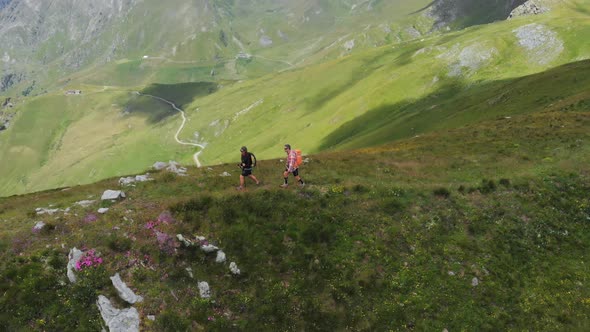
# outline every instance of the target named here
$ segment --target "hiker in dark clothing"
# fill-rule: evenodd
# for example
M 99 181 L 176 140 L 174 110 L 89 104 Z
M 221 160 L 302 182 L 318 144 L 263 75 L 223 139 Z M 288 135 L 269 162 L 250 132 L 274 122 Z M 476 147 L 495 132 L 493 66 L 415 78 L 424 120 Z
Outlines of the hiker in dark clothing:
M 255 167 L 257 162 L 255 155 L 252 153 L 248 152 L 247 147 L 244 146 L 240 148 L 241 154 L 241 163 L 237 165 L 242 169 L 242 173 L 240 176 L 240 186 L 236 189 L 241 190 L 245 188 L 245 177 L 250 177 L 257 185 L 261 183 L 252 173 L 253 167 Z

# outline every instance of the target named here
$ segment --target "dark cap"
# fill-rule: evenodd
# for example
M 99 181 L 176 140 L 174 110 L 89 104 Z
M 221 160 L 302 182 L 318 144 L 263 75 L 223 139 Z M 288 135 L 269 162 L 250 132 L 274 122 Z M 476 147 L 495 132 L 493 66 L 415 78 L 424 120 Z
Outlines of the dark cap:
M 246 146 L 242 146 L 240 149 L 241 152 L 247 152 L 248 151 Z

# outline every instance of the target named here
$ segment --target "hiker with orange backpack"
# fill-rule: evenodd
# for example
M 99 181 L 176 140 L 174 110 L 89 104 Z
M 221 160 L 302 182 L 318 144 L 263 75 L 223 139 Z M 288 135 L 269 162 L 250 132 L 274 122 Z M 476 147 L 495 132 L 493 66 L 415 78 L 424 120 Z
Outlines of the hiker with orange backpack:
M 257 162 L 256 158 L 254 154 L 249 152 L 248 151 L 247 147 L 243 146 L 240 150 L 241 154 L 241 163 L 237 165 L 242 169 L 242 173 L 240 176 L 240 186 L 237 187 L 237 190 L 243 190 L 245 187 L 245 177 L 250 177 L 258 186 L 260 182 L 252 173 L 253 167 L 255 167 Z
M 283 188 L 288 188 L 288 179 L 290 172 L 294 175 L 296 180 L 299 182 L 300 187 L 304 187 L 306 185 L 302 179 L 299 174 L 299 167 L 302 162 L 301 150 L 292 150 L 290 144 L 284 144 L 284 150 L 287 154 L 287 159 L 286 168 L 283 174 L 284 182 L 281 186 Z

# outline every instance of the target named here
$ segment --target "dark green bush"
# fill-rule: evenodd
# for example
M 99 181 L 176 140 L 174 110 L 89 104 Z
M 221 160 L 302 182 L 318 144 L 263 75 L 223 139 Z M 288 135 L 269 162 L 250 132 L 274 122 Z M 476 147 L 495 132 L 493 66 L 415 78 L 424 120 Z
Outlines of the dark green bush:
M 450 197 L 451 193 L 450 192 L 447 188 L 441 187 L 436 189 L 433 192 L 435 196 L 440 197 L 446 198 Z
M 125 252 L 132 248 L 132 240 L 128 238 L 113 234 L 108 237 L 107 242 L 108 248 L 116 252 Z

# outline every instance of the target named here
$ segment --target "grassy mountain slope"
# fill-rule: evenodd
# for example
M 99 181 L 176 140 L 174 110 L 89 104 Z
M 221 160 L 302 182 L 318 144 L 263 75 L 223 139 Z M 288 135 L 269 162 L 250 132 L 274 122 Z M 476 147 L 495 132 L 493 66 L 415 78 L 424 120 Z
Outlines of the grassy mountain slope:
M 139 172 L 158 160 L 176 159 L 184 163 L 191 163 L 194 149 L 179 146 L 172 139 L 180 124 L 177 114 L 167 105 L 156 100 L 134 95 L 132 91 L 139 90 L 174 101 L 186 110 L 188 121 L 179 138 L 206 144 L 200 159 L 208 165 L 226 162 L 235 159 L 236 147 L 247 145 L 262 158 L 280 157 L 282 142 L 289 142 L 307 152 L 370 146 L 442 129 L 453 128 L 480 121 L 551 108 L 556 102 L 573 105 L 580 109 L 587 109 L 588 63 L 589 45 L 580 41 L 590 34 L 588 15 L 577 7 L 566 6 L 547 15 L 531 18 L 526 17 L 399 45 L 389 45 L 317 64 L 245 81 L 227 81 L 191 84 L 113 87 L 87 86 L 88 94 L 66 97 L 57 92 L 20 106 L 14 128 L 0 135 L 0 152 L 15 162 L 2 165 L 2 173 L 11 175 L 2 179 L 3 194 L 19 193 L 78 183 L 88 183 L 112 175 Z M 29 129 L 39 113 L 61 115 L 43 125 L 45 134 L 31 135 Z M 119 77 L 120 83 L 127 79 L 130 86 L 144 79 L 135 80 L 133 72 L 117 70 L 111 77 Z M 109 147 L 94 143 L 103 139 L 105 143 L 114 136 L 118 143 Z M 163 75 L 158 78 L 167 83 L 163 76 L 175 74 L 161 66 Z M 547 68 L 564 64 L 573 61 L 580 62 L 543 72 Z M 543 45 L 533 44 L 537 35 L 546 39 Z M 209 95 L 198 92 L 203 86 L 210 86 Z M 159 114 L 157 123 L 148 115 L 151 111 Z M 121 113 L 133 109 L 141 110 L 121 117 Z M 70 147 L 58 151 L 60 140 Z M 108 120 L 97 124 L 98 114 Z M 88 131 L 94 125 L 103 130 Z M 82 143 L 87 149 L 74 149 Z M 72 80 L 70 87 L 81 87 Z M 24 151 L 29 157 L 17 158 Z M 178 69 L 185 76 L 191 73 Z M 79 100 L 79 105 L 69 100 Z
M 103 190 L 117 187 L 117 178 L 74 188 L 0 199 L 0 263 L 0 320 L 6 329 L 28 328 L 33 330 L 100 329 L 100 318 L 94 304 L 99 293 L 117 298 L 107 277 L 117 272 L 145 301 L 136 305 L 142 317 L 142 330 L 173 331 L 196 330 L 443 330 L 516 330 L 557 331 L 582 330 L 590 323 L 587 258 L 590 240 L 589 161 L 589 111 L 553 109 L 428 134 L 369 149 L 313 155 L 301 171 L 308 184 L 305 189 L 278 189 L 282 164 L 279 160 L 263 160 L 255 172 L 264 183 L 260 188 L 248 183 L 248 192 L 236 193 L 237 176 L 220 177 L 221 172 L 237 173 L 234 165 L 189 170 L 189 177 L 178 177 L 165 173 L 154 173 L 155 181 L 124 189 L 130 199 L 116 203 L 98 203 L 87 208 L 75 207 L 73 202 L 98 198 Z M 226 264 L 215 264 L 215 256 L 185 248 L 176 240 L 159 244 L 148 223 L 169 209 L 177 221 L 156 226 L 157 231 L 167 234 L 201 235 L 224 250 L 229 260 L 237 263 L 242 275 L 232 276 Z M 96 249 L 104 263 L 79 274 L 79 283 L 71 286 L 65 277 L 66 253 L 72 247 Z M 37 217 L 35 207 L 74 208 L 68 213 Z M 212 299 L 200 299 L 196 281 L 206 281 L 212 286 Z M 95 222 L 83 221 L 101 205 L 111 210 Z M 41 219 L 49 226 L 39 233 L 31 233 L 31 228 Z M 117 300 L 118 308 L 129 306 Z M 154 323 L 146 315 L 156 315 Z

